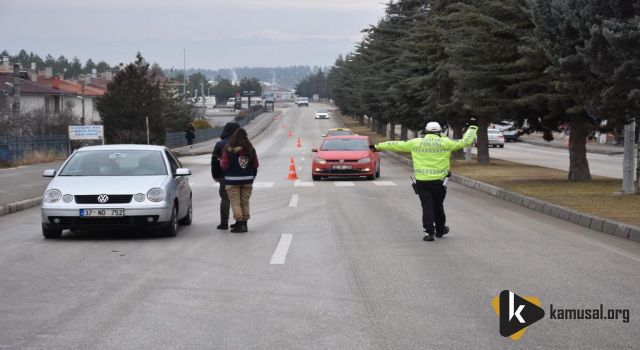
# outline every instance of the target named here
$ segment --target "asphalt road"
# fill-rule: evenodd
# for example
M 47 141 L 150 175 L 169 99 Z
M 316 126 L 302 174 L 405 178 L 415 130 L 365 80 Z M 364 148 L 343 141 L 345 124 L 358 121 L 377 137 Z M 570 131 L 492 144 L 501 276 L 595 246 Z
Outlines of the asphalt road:
M 210 178 L 207 155 L 182 158 L 193 171 L 194 225 L 181 228 L 176 238 L 160 238 L 136 232 L 66 233 L 61 241 L 42 240 L 38 207 L 0 218 L 0 349 L 497 349 L 501 348 L 546 349 L 637 349 L 640 326 L 640 244 L 598 233 L 531 211 L 451 183 L 446 203 L 451 234 L 434 242 L 421 241 L 419 201 L 409 187 L 410 168 L 383 156 L 382 177 L 375 181 L 352 180 L 312 182 L 310 174 L 311 147 L 319 145 L 321 131 L 335 124 L 333 120 L 313 120 L 314 104 L 309 108 L 288 108 L 281 118 L 253 141 L 259 152 L 261 165 L 252 200 L 252 215 L 246 235 L 215 230 L 218 220 L 218 192 Z M 500 336 L 498 319 L 491 307 L 491 299 L 505 289 L 540 298 L 547 317 L 529 327 L 519 343 Z M 549 303 L 556 308 L 630 308 L 630 320 L 550 320 Z M 301 182 L 286 180 L 291 156 L 295 161 Z M 295 148 L 296 137 L 300 136 L 304 148 Z
M 568 150 L 540 146 L 519 142 L 518 143 L 510 142 L 505 144 L 505 148 L 490 148 L 490 156 L 499 159 L 541 166 L 568 171 L 569 167 L 569 155 Z M 591 174 L 601 176 L 616 178 L 622 178 L 622 169 L 623 157 L 621 154 L 613 155 L 607 155 L 592 153 L 587 153 L 587 157 Z M 475 154 L 476 149 L 472 150 Z

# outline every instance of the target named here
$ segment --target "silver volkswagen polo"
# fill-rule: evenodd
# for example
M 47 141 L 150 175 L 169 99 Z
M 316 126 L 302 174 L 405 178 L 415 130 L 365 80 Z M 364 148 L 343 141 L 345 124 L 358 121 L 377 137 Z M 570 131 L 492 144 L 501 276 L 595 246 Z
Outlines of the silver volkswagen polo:
M 165 236 L 176 236 L 179 224 L 190 225 L 192 220 L 192 193 L 187 176 L 191 174 L 190 170 L 183 167 L 168 148 L 161 146 L 139 145 L 101 145 L 81 148 L 73 153 L 63 164 L 58 172 L 52 169 L 44 171 L 43 176 L 52 178 L 44 193 L 41 211 L 42 221 L 42 231 L 45 238 L 60 238 L 64 229 L 113 229 L 125 227 L 158 228 Z

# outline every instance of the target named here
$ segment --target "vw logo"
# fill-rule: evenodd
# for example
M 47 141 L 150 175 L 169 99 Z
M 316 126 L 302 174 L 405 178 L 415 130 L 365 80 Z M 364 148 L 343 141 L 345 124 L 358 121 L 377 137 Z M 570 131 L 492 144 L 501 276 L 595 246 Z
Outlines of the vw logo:
M 109 201 L 109 197 L 105 194 L 102 194 L 97 197 L 97 201 L 100 203 L 107 203 Z

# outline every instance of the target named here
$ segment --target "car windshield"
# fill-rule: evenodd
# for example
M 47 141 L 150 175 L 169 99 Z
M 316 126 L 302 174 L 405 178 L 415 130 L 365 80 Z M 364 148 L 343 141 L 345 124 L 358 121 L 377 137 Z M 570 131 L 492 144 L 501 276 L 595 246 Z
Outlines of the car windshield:
M 167 169 L 161 151 L 149 150 L 98 150 L 94 151 L 84 151 L 76 152 L 60 172 L 60 176 L 138 176 L 167 175 Z
M 331 130 L 327 132 L 327 136 L 338 136 L 349 135 L 353 135 L 353 132 L 350 130 Z
M 338 139 L 331 139 L 327 140 L 322 144 L 321 151 L 337 151 L 341 150 L 348 151 L 357 151 L 368 150 L 368 142 L 364 139 L 357 139 L 342 138 Z

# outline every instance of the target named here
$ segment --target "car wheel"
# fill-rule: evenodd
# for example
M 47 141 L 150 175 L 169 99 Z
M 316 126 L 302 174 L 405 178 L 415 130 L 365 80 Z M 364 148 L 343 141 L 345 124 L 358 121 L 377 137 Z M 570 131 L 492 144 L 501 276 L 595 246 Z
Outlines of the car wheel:
M 321 176 L 313 175 L 312 176 L 312 180 L 315 181 L 319 181 L 321 180 Z
M 177 205 L 174 204 L 172 208 L 172 214 L 169 222 L 165 228 L 163 233 L 165 233 L 163 235 L 167 237 L 175 237 L 177 234 L 178 228 L 178 224 L 179 226 L 177 215 L 178 217 L 178 209 Z
M 504 144 L 498 146 L 501 148 L 504 148 Z
M 42 226 L 42 232 L 43 236 L 47 239 L 57 239 L 61 238 L 62 232 L 62 230 L 51 229 L 47 229 L 43 223 Z
M 188 211 L 185 217 L 182 218 L 179 222 L 179 224 L 184 225 L 191 225 L 193 216 L 192 202 L 192 198 L 190 196 Z
M 380 173 L 381 173 L 380 169 L 380 165 L 378 165 L 377 170 L 375 174 L 375 177 L 378 178 L 380 177 Z

